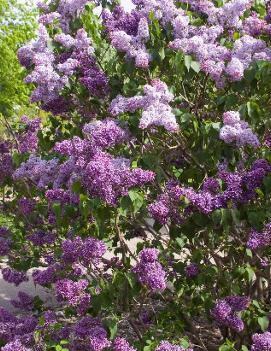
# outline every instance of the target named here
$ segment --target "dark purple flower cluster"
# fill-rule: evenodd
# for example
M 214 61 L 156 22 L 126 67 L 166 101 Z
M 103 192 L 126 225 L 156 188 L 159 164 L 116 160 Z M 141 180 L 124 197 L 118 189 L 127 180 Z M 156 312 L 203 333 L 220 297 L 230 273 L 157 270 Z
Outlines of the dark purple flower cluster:
M 88 265 L 88 264 L 98 262 L 101 257 L 105 254 L 106 250 L 106 246 L 103 241 L 99 240 L 95 238 L 89 238 L 82 240 L 79 236 L 73 239 L 69 239 L 65 240 L 62 244 L 62 253 L 63 251 L 62 257 L 63 261 L 67 263 L 72 263 L 76 262 L 81 261 Z
M 193 278 L 197 276 L 199 274 L 200 270 L 198 264 L 194 263 L 191 263 L 185 267 L 185 273 L 188 278 Z
M 159 263 L 158 258 L 159 250 L 150 248 L 142 250 L 139 254 L 139 258 L 140 260 L 137 264 L 133 269 L 133 271 L 137 276 L 139 281 L 153 291 L 162 291 L 166 289 L 166 273 L 163 268 L 161 264 Z
M 83 184 L 86 188 L 91 196 L 100 198 L 109 204 L 116 205 L 118 198 L 128 194 L 128 190 L 132 187 L 139 186 L 154 180 L 154 173 L 150 171 L 146 171 L 139 168 L 130 168 L 130 160 L 119 157 L 115 158 L 108 153 L 101 150 L 107 147 L 111 147 L 121 142 L 128 140 L 128 132 L 120 127 L 118 123 L 106 118 L 104 121 L 86 125 L 84 129 L 87 139 L 82 139 L 75 137 L 71 140 L 65 140 L 61 143 L 57 143 L 54 150 L 70 157 L 69 161 L 71 164 L 72 171 L 75 175 L 73 179 L 81 179 Z
M 0 335 L 1 341 L 6 342 L 6 350 L 13 350 L 11 351 L 20 350 L 31 350 L 23 348 L 32 343 L 34 339 L 34 331 L 37 327 L 38 321 L 35 317 L 31 317 L 25 316 L 21 318 L 16 317 L 3 308 L 0 308 Z M 21 349 L 12 348 L 14 343 L 20 345 Z
M 238 332 L 242 331 L 244 328 L 244 324 L 242 320 L 237 313 L 247 309 L 250 303 L 250 299 L 245 296 L 230 296 L 218 301 L 215 306 L 211 312 L 212 317 L 214 318 L 219 325 L 223 325 L 228 327 Z
M 124 11 L 123 7 L 118 5 L 116 6 L 115 6 L 112 12 L 111 12 L 106 9 L 103 10 L 102 14 L 103 24 L 105 27 L 106 33 L 109 34 L 115 31 L 123 31 L 130 35 L 136 36 L 138 29 L 139 22 L 140 18 L 140 13 L 139 15 L 138 11 L 133 10 L 129 13 Z
M 79 68 L 81 77 L 79 79 L 80 83 L 85 86 L 91 95 L 100 98 L 102 98 L 109 94 L 109 80 L 105 73 L 98 67 L 95 57 L 90 55 L 84 52 L 76 54 L 76 58 L 79 62 Z
M 89 317 L 84 317 L 76 323 L 74 330 L 75 336 L 81 339 L 85 339 L 84 344 L 88 346 L 90 351 L 100 351 L 111 346 L 111 342 L 108 340 L 107 333 L 101 323 L 99 319 L 88 316 Z
M 263 231 L 261 232 L 259 232 L 255 230 L 251 230 L 247 243 L 247 247 L 250 249 L 254 250 L 268 246 L 271 244 L 271 223 L 267 223 L 269 224 L 266 224 Z
M 4 227 L 0 227 L 0 256 L 4 256 L 8 254 L 10 252 L 12 241 L 10 237 L 10 233 L 8 229 Z
M 40 129 L 41 122 L 40 118 L 33 119 L 33 120 L 27 118 L 29 117 L 25 116 L 22 116 L 21 121 L 25 126 L 25 130 L 18 136 L 19 148 L 19 149 L 21 153 L 32 152 L 36 151 L 38 146 L 38 133 Z
M 18 206 L 19 212 L 25 216 L 27 216 L 31 214 L 35 207 L 36 201 L 33 199 L 31 199 L 23 197 L 18 200 Z
M 156 351 L 193 351 L 193 349 L 191 348 L 185 349 L 184 347 L 177 345 L 172 344 L 167 341 L 163 340 L 164 341 L 161 341 L 159 345 L 155 350 Z
M 40 284 L 38 285 L 44 286 L 48 285 L 57 281 L 57 274 L 60 270 L 61 272 L 61 266 L 57 263 L 49 266 L 45 269 L 43 270 L 39 269 L 34 271 L 32 274 L 33 280 L 35 284 Z
M 21 284 L 21 283 L 29 280 L 27 276 L 24 272 L 17 271 L 11 268 L 7 267 L 5 268 L 3 268 L 1 272 L 2 272 L 3 279 L 9 283 L 15 284 L 17 286 Z
M 271 351 L 271 333 L 269 332 L 264 332 L 266 333 L 258 334 L 254 334 L 252 337 L 253 344 L 251 348 L 251 351 Z
M 63 279 L 57 281 L 55 286 L 56 296 L 59 301 L 66 300 L 70 305 L 78 307 L 78 313 L 82 314 L 89 308 L 91 301 L 91 296 L 85 292 L 89 284 L 87 280 L 83 279 L 79 280 L 80 281 L 75 282 L 69 279 Z
M 10 146 L 8 142 L 1 140 L 0 141 L 0 162 L 1 166 L 0 179 L 0 184 L 8 177 L 12 175 L 13 171 L 12 158 L 10 151 Z
M 18 294 L 18 299 L 16 300 L 14 299 L 10 301 L 12 305 L 16 308 L 28 311 L 31 311 L 33 307 L 34 299 L 35 298 L 22 291 L 19 291 Z
M 28 235 L 27 239 L 31 241 L 35 246 L 40 246 L 53 244 L 56 238 L 54 234 L 45 232 L 40 230 L 30 235 Z
M 271 165 L 265 160 L 258 159 L 254 162 L 249 170 L 244 170 L 237 172 L 230 172 L 224 169 L 219 171 L 217 180 L 213 179 L 204 181 L 202 190 L 196 190 L 191 187 L 183 187 L 173 182 L 168 183 L 164 193 L 160 195 L 157 200 L 148 207 L 150 213 L 154 219 L 163 224 L 170 220 L 177 223 L 181 221 L 194 210 L 207 214 L 219 208 L 226 208 L 230 201 L 236 205 L 246 203 L 255 198 L 257 194 L 255 190 L 261 186 L 265 177 L 271 170 Z M 225 188 L 223 191 L 219 191 L 219 186 L 218 179 L 224 182 Z M 180 208 L 184 208 L 183 215 L 181 215 Z M 188 205 L 184 200 L 186 199 L 188 200 Z

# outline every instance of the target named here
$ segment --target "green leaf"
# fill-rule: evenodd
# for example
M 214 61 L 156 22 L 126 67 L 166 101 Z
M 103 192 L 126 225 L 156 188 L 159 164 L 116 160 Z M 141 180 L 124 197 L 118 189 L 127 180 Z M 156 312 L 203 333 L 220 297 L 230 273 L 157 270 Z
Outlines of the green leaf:
M 189 55 L 185 55 L 184 58 L 185 67 L 186 67 L 188 71 L 188 73 L 191 67 L 192 59 L 193 58 Z
M 200 64 L 198 62 L 194 61 L 192 61 L 190 65 L 193 70 L 197 73 L 199 73 L 200 69 Z
M 261 329 L 263 332 L 267 330 L 269 325 L 269 321 L 268 317 L 264 316 L 258 318 L 258 323 L 261 328 Z

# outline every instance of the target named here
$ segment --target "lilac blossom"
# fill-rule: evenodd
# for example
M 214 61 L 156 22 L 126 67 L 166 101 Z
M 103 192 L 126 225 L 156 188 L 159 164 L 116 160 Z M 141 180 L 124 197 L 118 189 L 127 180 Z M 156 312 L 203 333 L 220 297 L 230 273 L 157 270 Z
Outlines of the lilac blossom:
M 158 261 L 158 255 L 159 251 L 156 249 L 144 249 L 139 253 L 139 257 L 140 261 L 137 264 L 133 269 L 133 271 L 137 276 L 140 282 L 148 287 L 151 291 L 162 291 L 166 289 L 166 273 L 161 265 Z
M 33 297 L 22 291 L 19 291 L 18 294 L 18 299 L 16 300 L 14 299 L 10 301 L 12 305 L 16 308 L 28 311 L 32 310 L 34 301 L 34 297 Z
M 169 342 L 165 340 L 162 340 L 158 346 L 155 350 L 156 351 L 193 351 L 193 349 L 191 348 L 186 349 L 183 347 L 178 345 L 172 344 Z
M 267 331 L 267 332 L 260 334 L 255 334 L 252 336 L 252 340 L 253 344 L 252 343 L 251 351 L 271 351 L 271 333 Z
M 261 232 L 259 232 L 255 230 L 251 230 L 247 243 L 247 247 L 253 250 L 257 250 L 257 249 L 266 247 L 270 245 L 271 243 L 271 224 L 269 223 L 267 224 L 266 224 L 263 231 Z
M 3 279 L 7 282 L 15 285 L 16 286 L 20 285 L 23 282 L 25 282 L 29 280 L 25 273 L 23 272 L 17 271 L 11 268 L 7 267 L 5 268 L 3 268 L 1 272 L 2 272 Z
M 242 320 L 237 313 L 247 309 L 250 303 L 250 299 L 245 296 L 230 296 L 218 301 L 215 306 L 211 312 L 211 314 L 216 321 L 219 325 L 223 325 L 229 327 L 237 332 L 241 332 L 244 328 L 244 324 Z
M 233 143 L 237 145 L 237 146 L 241 146 L 250 145 L 254 147 L 259 147 L 260 145 L 259 141 L 256 135 L 252 131 L 249 127 L 247 122 L 241 121 L 239 113 L 233 111 L 229 111 L 223 114 L 223 119 L 224 125 L 220 131 L 220 139 L 227 143 Z
M 144 96 L 137 96 L 130 98 L 119 96 L 111 102 L 110 111 L 113 117 L 125 112 L 135 112 L 138 108 L 143 110 L 139 124 L 139 128 L 144 129 L 155 126 L 163 126 L 167 130 L 171 132 L 175 132 L 179 129 L 175 117 L 169 104 L 173 99 L 173 96 L 168 89 L 167 85 L 163 82 L 157 79 L 151 82 L 151 85 L 144 85 Z

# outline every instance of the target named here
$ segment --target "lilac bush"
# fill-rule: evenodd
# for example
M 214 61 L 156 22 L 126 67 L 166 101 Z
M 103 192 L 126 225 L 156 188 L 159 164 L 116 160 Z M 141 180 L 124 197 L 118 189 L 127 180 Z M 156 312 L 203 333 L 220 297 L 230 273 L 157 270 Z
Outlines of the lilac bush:
M 1 270 L 3 279 L 18 288 L 18 296 L 10 301 L 14 314 L 0 307 L 0 346 L 2 351 L 85 351 L 185 351 L 211 350 L 228 351 L 271 351 L 270 325 L 271 165 L 270 139 L 271 7 L 270 1 L 252 0 L 133 0 L 134 9 L 127 13 L 117 1 L 50 0 L 38 3 L 39 15 L 36 39 L 18 50 L 18 60 L 24 68 L 26 84 L 32 84 L 31 100 L 40 110 L 39 116 L 22 117 L 18 126 L 6 131 L 7 137 L 0 142 L 1 173 L 0 177 L 1 211 L 5 222 L 0 229 Z M 48 305 L 34 289 L 30 296 L 21 288 L 29 281 L 50 293 L 52 302 Z

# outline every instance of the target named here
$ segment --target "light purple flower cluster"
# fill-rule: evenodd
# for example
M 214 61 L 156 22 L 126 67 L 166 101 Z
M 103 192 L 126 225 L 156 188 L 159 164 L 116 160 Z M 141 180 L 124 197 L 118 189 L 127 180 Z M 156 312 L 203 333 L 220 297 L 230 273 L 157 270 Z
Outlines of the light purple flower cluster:
M 255 334 L 252 336 L 252 340 L 253 344 L 251 348 L 251 351 L 271 351 L 271 333 L 269 332 L 264 332 L 266 333 L 259 334 Z
M 122 337 L 118 337 L 116 338 L 115 338 L 112 344 L 112 347 L 113 351 L 137 351 L 132 347 L 131 347 L 127 341 L 123 338 Z
M 151 85 L 148 84 L 144 86 L 144 96 L 135 96 L 130 98 L 126 98 L 120 95 L 111 102 L 110 111 L 113 116 L 116 116 L 126 112 L 134 113 L 136 110 L 141 109 L 143 110 L 139 124 L 139 128 L 144 129 L 156 126 L 163 126 L 167 130 L 171 132 L 176 132 L 179 128 L 175 117 L 169 104 L 173 99 L 173 94 L 170 93 L 166 84 L 158 79 L 152 80 Z
M 207 214 L 219 208 L 227 208 L 229 201 L 236 205 L 239 203 L 245 204 L 257 196 L 256 189 L 261 186 L 266 175 L 271 172 L 271 165 L 265 160 L 259 159 L 253 163 L 252 167 L 248 170 L 243 170 L 239 172 L 230 172 L 224 169 L 219 171 L 217 180 L 212 178 L 211 181 L 207 180 L 203 185 L 203 189 L 196 190 L 191 187 L 180 186 L 175 182 L 169 181 L 164 192 L 158 196 L 157 200 L 148 207 L 151 216 L 160 223 L 164 224 L 171 220 L 176 223 L 183 221 L 189 214 L 195 210 Z M 219 191 L 218 179 L 221 179 L 225 185 L 224 191 Z M 187 199 L 189 203 L 183 201 Z M 182 207 L 183 211 L 181 212 Z
M 256 135 L 252 131 L 249 127 L 248 123 L 240 120 L 240 116 L 239 112 L 229 111 L 223 114 L 223 121 L 224 125 L 220 131 L 220 139 L 229 144 L 233 143 L 240 147 L 241 146 L 250 145 L 255 148 L 260 146 L 260 143 Z
M 156 347 L 155 351 L 193 351 L 193 349 L 191 348 L 186 349 L 183 347 L 178 345 L 172 344 L 169 342 L 165 340 L 161 341 L 157 348 Z
M 133 268 L 133 272 L 137 275 L 139 281 L 153 291 L 162 291 L 166 289 L 166 273 L 161 265 L 158 260 L 159 250 L 150 248 L 142 250 L 139 254 L 139 258 L 140 260 L 138 264 Z
M 31 349 L 24 346 L 18 339 L 7 344 L 0 349 L 3 351 L 31 351 Z
M 103 22 L 105 26 L 108 35 L 111 41 L 112 46 L 116 48 L 119 51 L 125 53 L 128 59 L 134 59 L 136 67 L 143 68 L 148 68 L 150 60 L 150 56 L 146 49 L 145 45 L 149 38 L 149 27 L 147 18 L 134 13 L 130 14 L 125 13 L 123 9 L 119 5 L 112 13 L 108 10 L 103 10 Z
M 91 142 L 91 147 L 105 149 L 110 148 L 118 144 L 125 143 L 130 139 L 130 135 L 127 129 L 123 129 L 118 121 L 108 118 L 102 121 L 97 120 L 85 125 L 83 129 L 84 136 Z
M 269 224 L 266 224 L 263 231 L 261 232 L 259 232 L 255 230 L 251 230 L 247 243 L 247 247 L 253 250 L 256 250 L 260 248 L 263 248 L 270 245 L 271 243 L 271 223 L 267 223 Z
M 1 269 L 1 272 L 4 280 L 9 283 L 14 284 L 17 286 L 21 284 L 21 283 L 29 280 L 25 272 L 21 272 L 8 267 Z
M 225 83 L 226 76 L 232 81 L 242 80 L 245 69 L 247 69 L 251 63 L 257 60 L 271 60 L 271 51 L 262 40 L 252 38 L 262 25 L 257 23 L 257 28 L 255 28 L 255 19 L 249 18 L 243 23 L 240 18 L 244 13 L 252 5 L 252 1 L 248 0 L 234 0 L 227 2 L 223 7 L 215 7 L 211 1 L 207 1 L 187 0 L 194 11 L 202 13 L 208 16 L 208 25 L 204 25 L 197 27 L 189 23 L 190 21 L 186 14 L 182 13 L 175 15 L 173 23 L 175 39 L 169 45 L 172 49 L 180 50 L 189 55 L 194 55 L 196 59 L 200 64 L 200 69 L 214 79 L 218 87 L 223 87 Z M 243 33 L 249 33 L 242 36 L 234 42 L 233 49 L 229 49 L 225 46 L 221 45 L 220 38 L 229 29 L 236 29 L 240 30 L 244 26 Z
M 241 332 L 244 328 L 244 324 L 242 320 L 237 313 L 246 310 L 250 303 L 250 299 L 245 296 L 230 296 L 218 301 L 215 306 L 211 312 L 212 317 L 214 318 L 219 325 L 223 325 L 229 327 L 237 332 Z
M 20 167 L 16 169 L 13 175 L 14 180 L 29 180 L 33 182 L 37 187 L 43 188 L 47 186 L 52 183 L 56 173 L 59 160 L 55 158 L 47 161 L 42 159 L 38 156 L 30 155 L 29 159 L 25 162 L 21 163 Z
M 22 116 L 21 121 L 25 124 L 25 128 L 24 132 L 19 135 L 18 139 L 19 145 L 19 149 L 21 153 L 32 152 L 36 151 L 38 146 L 38 138 L 37 134 L 40 129 L 41 120 L 38 118 L 32 120 L 27 118 L 27 116 Z

